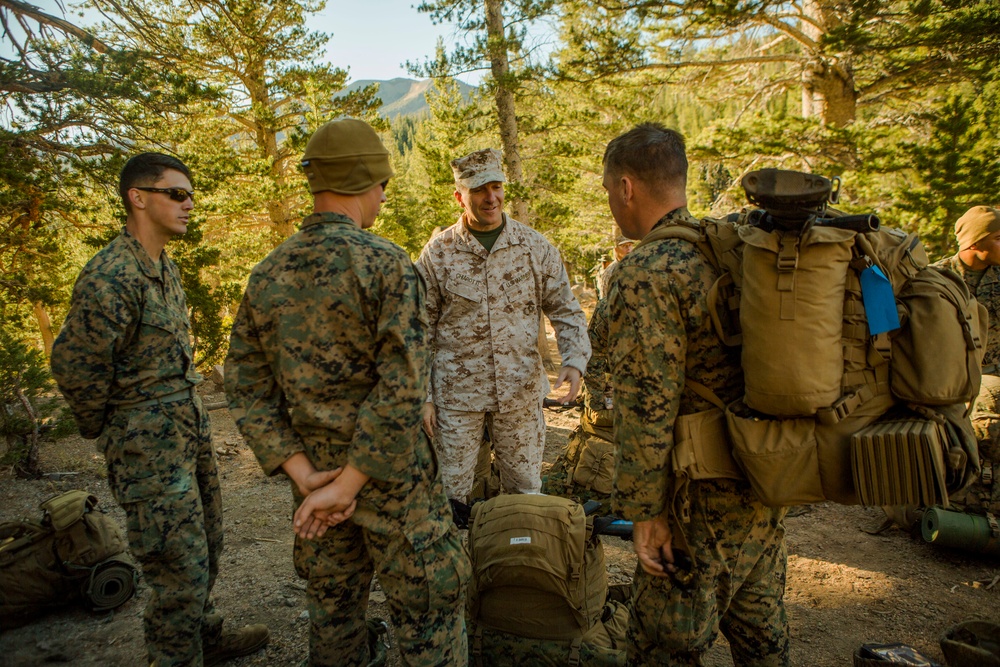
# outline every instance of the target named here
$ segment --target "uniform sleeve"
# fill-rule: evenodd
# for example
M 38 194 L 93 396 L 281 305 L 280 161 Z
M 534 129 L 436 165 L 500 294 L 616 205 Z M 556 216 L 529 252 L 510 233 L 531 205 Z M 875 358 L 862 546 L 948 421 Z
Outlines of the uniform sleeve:
M 423 280 L 426 288 L 424 294 L 424 303 L 425 317 L 427 321 L 427 345 L 430 355 L 428 372 L 430 378 L 427 383 L 427 391 L 426 402 L 433 402 L 434 393 L 433 380 L 434 351 L 436 342 L 437 326 L 440 315 L 441 301 L 440 286 L 426 245 L 417 261 L 416 268 Z
M 230 411 L 248 445 L 254 452 L 264 472 L 269 475 L 279 472 L 283 463 L 294 454 L 304 451 L 304 445 L 292 426 L 283 394 L 263 349 L 250 304 L 247 290 L 233 324 L 228 355 L 224 367 L 224 384 Z
M 425 401 L 427 382 L 427 334 L 428 328 L 423 300 L 423 283 L 412 263 L 405 258 L 400 264 L 398 273 L 386 275 L 382 283 L 382 291 L 376 325 L 375 345 L 377 382 L 359 407 L 354 434 L 348 455 L 349 463 L 373 478 L 381 480 L 405 479 L 413 475 L 409 469 L 415 458 L 399 454 L 412 452 L 416 438 L 422 438 L 421 411 Z
M 649 280 L 650 272 L 638 265 L 619 266 L 609 299 L 609 331 L 613 342 L 609 351 L 615 391 L 614 407 L 616 466 L 612 505 L 617 514 L 630 521 L 645 521 L 660 515 L 667 503 L 667 488 L 671 473 L 669 462 L 673 444 L 673 427 L 678 414 L 681 394 L 685 379 L 686 337 L 678 299 L 667 279 Z
M 558 251 L 547 243 L 547 248 L 541 264 L 542 277 L 541 296 L 542 310 L 551 322 L 556 334 L 557 345 L 560 353 L 562 366 L 570 366 L 578 369 L 582 375 L 586 374 L 587 363 L 591 355 L 591 347 L 587 332 L 586 318 L 578 302 L 571 289 L 568 276 Z
M 140 316 L 139 300 L 124 289 L 114 288 L 100 276 L 81 276 L 74 290 L 71 308 L 52 349 L 51 360 L 52 374 L 72 411 L 81 435 L 86 438 L 97 438 L 102 431 L 115 374 L 114 358 L 117 350 L 121 349 Z
M 608 304 L 608 299 L 606 298 L 598 301 L 588 326 L 588 336 L 592 351 L 592 355 L 588 363 L 587 374 L 588 378 L 597 379 L 603 384 L 605 375 L 610 372 L 608 361 L 608 322 L 607 318 Z

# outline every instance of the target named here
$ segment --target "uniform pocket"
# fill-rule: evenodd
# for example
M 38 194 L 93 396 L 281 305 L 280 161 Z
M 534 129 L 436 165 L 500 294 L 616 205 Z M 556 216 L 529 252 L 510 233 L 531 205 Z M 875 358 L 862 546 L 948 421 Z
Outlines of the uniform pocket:
M 485 291 L 483 287 L 480 283 L 462 280 L 457 280 L 453 277 L 448 280 L 445 289 L 450 293 L 456 295 L 472 303 L 478 304 L 484 299 Z
M 661 649 L 673 653 L 689 653 L 705 649 L 711 636 L 716 614 L 712 597 L 715 591 L 714 586 L 700 585 L 697 580 L 689 593 L 678 589 L 670 578 L 663 578 L 641 575 L 633 604 L 633 614 L 645 635 L 656 642 Z
M 165 537 L 167 530 L 165 523 L 165 517 L 153 502 L 131 502 L 122 505 L 126 509 L 128 537 L 129 544 L 137 559 L 143 561 L 162 556 L 165 552 Z
M 463 603 L 466 588 L 471 577 L 471 568 L 468 557 L 455 529 L 451 528 L 446 535 L 420 550 L 415 550 L 408 541 L 396 553 L 395 558 L 388 558 L 380 564 L 378 576 L 383 589 L 394 596 L 398 602 L 415 612 L 424 613 L 433 610 L 455 608 Z

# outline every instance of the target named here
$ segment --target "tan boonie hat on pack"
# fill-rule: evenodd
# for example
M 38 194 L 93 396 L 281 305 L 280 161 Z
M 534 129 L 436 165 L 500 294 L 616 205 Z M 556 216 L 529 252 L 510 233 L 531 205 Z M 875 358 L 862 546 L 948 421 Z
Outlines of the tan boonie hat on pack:
M 394 173 L 389 162 L 389 153 L 372 127 L 363 121 L 351 118 L 341 118 L 324 124 L 312 136 L 307 144 L 301 165 L 308 179 L 311 192 L 331 191 L 336 193 L 352 195 L 361 194 L 392 177 Z
M 992 233 L 1000 231 L 1000 210 L 985 206 L 975 206 L 968 210 L 955 224 L 955 231 L 960 250 L 966 250 L 975 243 Z
M 453 170 L 456 185 L 469 189 L 475 188 L 490 182 L 506 182 L 502 167 L 502 155 L 497 149 L 488 148 L 473 152 L 465 156 L 452 160 L 450 164 Z

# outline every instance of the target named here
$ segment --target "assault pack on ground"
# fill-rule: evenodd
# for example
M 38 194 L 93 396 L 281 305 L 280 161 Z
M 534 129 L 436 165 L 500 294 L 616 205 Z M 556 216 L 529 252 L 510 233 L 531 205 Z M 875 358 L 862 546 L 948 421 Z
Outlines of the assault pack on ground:
M 502 495 L 474 505 L 467 541 L 473 572 L 467 599 L 467 611 L 470 664 L 479 667 L 518 667 L 522 665 L 606 667 L 625 665 L 624 645 L 628 614 L 624 593 L 615 586 L 609 595 L 603 547 L 594 525 L 595 519 L 587 516 L 581 504 L 554 495 Z
M 106 611 L 122 605 L 134 595 L 138 574 L 126 551 L 127 547 L 116 523 L 97 508 L 98 499 L 84 491 L 72 490 L 49 499 L 39 505 L 44 515 L 40 522 L 16 521 L 0 523 L 0 617 L 3 627 L 15 627 L 48 610 L 81 601 L 94 611 Z
M 949 498 L 965 491 L 980 474 L 979 456 L 967 406 L 979 391 L 987 325 L 986 311 L 971 296 L 960 275 L 930 266 L 919 237 L 881 226 L 876 215 L 846 215 L 827 206 L 837 200 L 840 180 L 797 172 L 769 169 L 748 173 L 741 182 L 753 207 L 724 220 L 705 219 L 656 228 L 642 243 L 677 237 L 694 243 L 721 275 L 710 291 L 709 304 L 717 335 L 725 345 L 740 346 L 746 395 L 727 406 L 707 388 L 689 380 L 687 387 L 712 402 L 716 408 L 680 418 L 674 428 L 675 514 L 684 517 L 684 484 L 689 480 L 717 477 L 746 477 L 762 501 L 776 507 L 832 500 L 843 504 L 949 506 Z
M 613 483 L 614 464 L 613 411 L 601 391 L 591 390 L 591 384 L 600 384 L 596 381 L 585 380 L 581 392 L 582 412 L 580 422 L 569 435 L 566 446 L 543 476 L 542 491 L 548 494 L 570 497 L 581 502 L 598 500 L 610 507 L 609 501 Z

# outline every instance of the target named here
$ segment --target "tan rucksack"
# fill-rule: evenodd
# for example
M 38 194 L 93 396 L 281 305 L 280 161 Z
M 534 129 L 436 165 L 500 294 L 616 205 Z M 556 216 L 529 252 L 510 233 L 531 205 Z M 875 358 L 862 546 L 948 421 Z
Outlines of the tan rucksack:
M 474 505 L 468 536 L 468 546 L 473 572 L 467 603 L 469 619 L 478 626 L 522 637 L 539 639 L 570 640 L 583 637 L 600 619 L 607 595 L 604 549 L 581 505 L 557 496 L 512 494 L 499 496 Z
M 0 524 L 0 618 L 6 628 L 21 625 L 39 613 L 80 600 L 96 612 L 118 607 L 134 595 L 138 574 L 126 551 L 126 545 L 116 523 L 97 508 L 98 498 L 80 490 L 72 490 L 49 499 L 39 505 L 44 513 L 41 522 L 17 521 Z
M 849 504 L 858 503 L 851 456 L 852 436 L 899 404 L 915 408 L 914 418 L 938 421 L 951 438 L 941 459 L 951 466 L 949 491 L 959 491 L 978 467 L 975 438 L 963 408 L 978 392 L 979 360 L 985 347 L 985 318 L 979 304 L 946 272 L 930 267 L 919 237 L 880 227 L 875 216 L 847 216 L 824 207 L 832 184 L 812 175 L 764 170 L 748 175 L 744 182 L 750 200 L 788 214 L 795 211 L 798 177 L 812 199 L 799 225 L 764 224 L 771 220 L 761 209 L 746 210 L 735 219 L 694 221 L 674 218 L 671 225 L 658 227 L 643 240 L 643 244 L 676 237 L 695 243 L 720 276 L 707 295 L 709 310 L 719 338 L 727 345 L 741 344 L 746 396 L 724 409 L 730 443 L 688 443 L 680 465 L 675 461 L 675 474 L 688 480 L 707 477 L 685 462 L 715 461 L 716 476 L 733 476 L 725 458 L 728 449 L 762 501 L 776 507 L 829 500 Z M 861 286 L 861 271 L 875 266 L 890 280 L 902 326 L 895 331 L 870 336 Z M 715 412 L 695 416 L 702 428 L 718 422 Z M 936 373 L 927 373 L 925 358 L 934 358 Z M 754 192 L 746 183 L 756 178 Z

